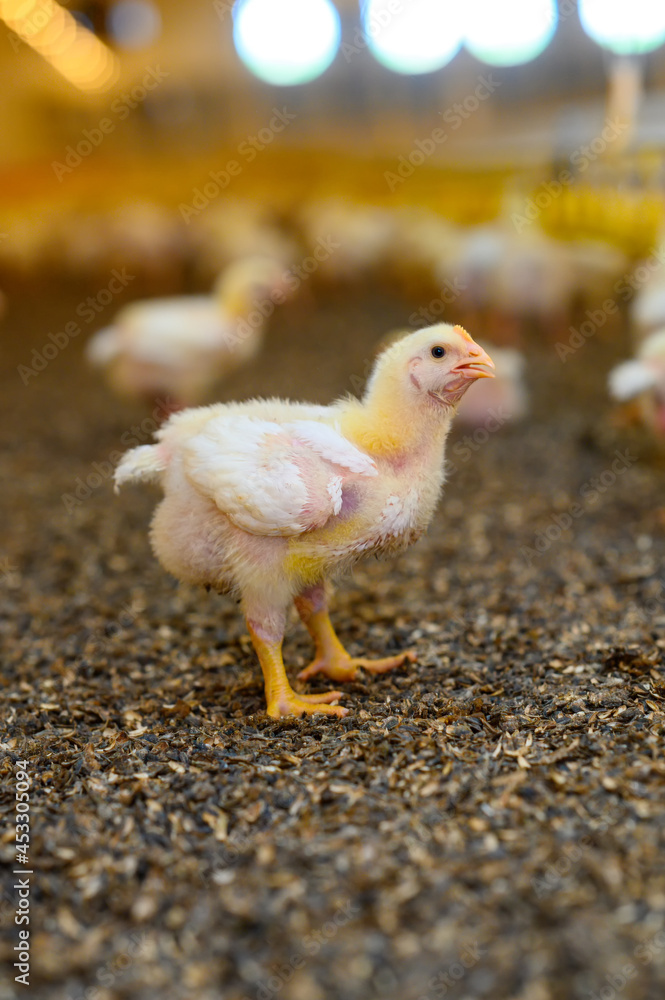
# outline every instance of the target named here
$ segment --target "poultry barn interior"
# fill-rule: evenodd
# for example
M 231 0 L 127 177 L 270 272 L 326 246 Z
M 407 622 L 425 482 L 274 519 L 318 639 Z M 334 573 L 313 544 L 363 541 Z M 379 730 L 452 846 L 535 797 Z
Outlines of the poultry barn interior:
M 2 1000 L 26 995 L 57 1000 L 661 1000 L 665 983 L 665 675 L 665 7 L 647 0 L 190 0 L 0 0 L 0 296 L 3 538 L 0 548 L 4 891 L 1 900 Z M 400 660 L 391 672 L 350 671 L 338 709 L 333 674 L 296 679 L 311 659 L 311 642 L 294 611 L 287 620 L 283 655 L 296 705 L 322 692 L 321 712 L 275 711 L 256 656 L 261 648 L 236 599 L 167 573 L 151 549 L 150 522 L 161 493 L 156 485 L 114 487 L 114 471 L 129 448 L 141 477 L 156 435 L 185 408 L 274 397 L 326 406 L 341 397 L 365 398 L 376 359 L 396 356 L 401 338 L 439 323 L 447 346 L 466 331 L 495 364 L 460 400 L 445 451 L 445 488 L 428 530 L 415 545 L 379 560 L 369 558 L 335 582 L 330 613 L 349 655 Z M 238 461 L 255 446 L 237 430 Z M 194 521 L 187 505 L 170 534 Z M 246 504 L 264 502 L 248 479 Z

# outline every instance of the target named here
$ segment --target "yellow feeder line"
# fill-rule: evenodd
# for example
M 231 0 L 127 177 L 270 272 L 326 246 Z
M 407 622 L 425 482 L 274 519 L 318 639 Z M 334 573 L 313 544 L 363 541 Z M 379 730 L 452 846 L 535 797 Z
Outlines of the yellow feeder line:
M 541 212 L 540 222 L 544 230 L 554 237 L 565 239 L 576 237 L 604 240 L 619 247 L 632 256 L 646 256 L 658 244 L 665 221 L 665 201 L 662 196 L 651 192 L 619 191 L 614 187 L 608 185 L 601 187 L 570 187 Z
M 373 158 L 323 150 L 291 147 L 265 150 L 255 162 L 247 165 L 210 204 L 223 203 L 223 198 L 249 197 L 288 213 L 309 200 L 336 197 L 387 208 L 425 207 L 461 225 L 481 224 L 506 214 L 507 193 L 521 192 L 524 202 L 537 193 L 533 169 L 522 173 L 505 168 L 488 171 L 455 169 L 427 162 L 392 192 L 384 175 L 395 168 L 391 157 Z M 235 152 L 232 148 L 186 161 L 177 156 L 160 159 L 109 157 L 100 152 L 83 163 L 60 185 L 48 167 L 31 171 L 32 188 L 21 190 L 22 204 L 51 202 L 56 210 L 65 200 L 68 206 L 96 211 L 135 199 L 155 200 L 177 211 L 179 206 L 190 204 L 195 192 L 210 181 L 210 173 L 224 168 Z M 548 233 L 561 239 L 585 238 L 606 240 L 635 256 L 647 253 L 655 246 L 665 222 L 665 200 L 658 191 L 596 183 L 588 177 L 572 183 L 539 212 L 537 223 Z M 653 154 L 628 163 L 631 173 L 655 185 L 663 163 Z M 17 192 L 0 177 L 0 203 L 17 211 Z

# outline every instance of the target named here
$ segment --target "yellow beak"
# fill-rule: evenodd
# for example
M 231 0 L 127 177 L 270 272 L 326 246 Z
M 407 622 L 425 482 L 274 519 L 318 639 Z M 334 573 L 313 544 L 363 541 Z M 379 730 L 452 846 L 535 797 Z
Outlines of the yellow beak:
M 455 367 L 454 371 L 467 377 L 475 379 L 482 378 L 491 378 L 495 377 L 495 366 L 492 360 L 484 349 L 471 340 L 469 347 L 469 354 L 468 359 L 460 363 Z

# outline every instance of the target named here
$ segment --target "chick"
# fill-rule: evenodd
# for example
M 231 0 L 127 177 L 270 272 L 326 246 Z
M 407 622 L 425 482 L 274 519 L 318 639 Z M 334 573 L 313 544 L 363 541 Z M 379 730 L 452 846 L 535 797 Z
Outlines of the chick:
M 87 357 L 93 365 L 105 368 L 112 387 L 124 395 L 154 399 L 157 394 L 168 394 L 180 405 L 191 405 L 203 400 L 217 380 L 228 375 L 255 355 L 260 347 L 265 320 L 272 312 L 276 301 L 284 301 L 282 270 L 272 259 L 248 258 L 233 262 L 221 276 L 211 296 L 189 296 L 132 303 L 121 310 L 112 326 L 98 332 L 87 345 Z
M 318 276 L 334 284 L 362 280 L 369 274 L 378 272 L 387 259 L 391 245 L 395 244 L 395 220 L 392 213 L 379 207 L 359 204 L 351 204 L 339 197 L 329 200 L 306 203 L 299 213 L 299 220 L 305 244 L 311 252 L 315 252 L 322 238 L 328 241 L 332 249 L 319 260 Z
M 296 263 L 301 254 L 297 241 L 279 227 L 272 210 L 262 202 L 241 198 L 225 198 L 210 206 L 203 212 L 191 219 L 189 230 L 194 271 L 198 276 L 207 280 L 217 274 L 233 260 L 240 257 L 268 257 L 278 262 L 286 270 Z
M 198 408 L 172 416 L 157 434 L 160 443 L 136 448 L 124 455 L 115 472 L 116 485 L 132 480 L 158 478 L 165 495 L 155 514 L 150 532 L 153 548 L 162 565 L 179 579 L 239 594 L 250 635 L 264 675 L 268 714 L 272 717 L 319 712 L 341 716 L 347 712 L 336 704 L 340 691 L 309 695 L 295 693 L 287 679 L 281 649 L 289 606 L 292 600 L 314 641 L 317 657 L 298 677 L 305 680 L 321 672 L 337 683 L 353 679 L 359 667 L 378 674 L 415 658 L 408 652 L 376 661 L 352 658 L 338 640 L 328 616 L 325 583 L 366 555 L 401 551 L 426 530 L 441 492 L 446 439 L 460 399 L 476 379 L 492 376 L 493 362 L 462 328 L 442 324 L 408 335 L 390 347 L 378 359 L 362 400 L 347 398 L 325 407 L 271 399 Z
M 612 370 L 609 377 L 609 390 L 614 399 L 622 402 L 633 399 L 638 401 L 640 417 L 644 424 L 660 437 L 665 436 L 665 329 L 661 329 L 648 337 L 639 345 L 636 359 L 621 363 Z
M 84 211 L 78 210 L 67 213 L 61 219 L 52 253 L 52 267 L 80 276 L 86 275 L 100 279 L 114 267 L 126 267 L 129 273 L 157 286 L 172 285 L 180 278 L 184 265 L 186 246 L 182 222 L 166 208 L 150 201 L 137 200 L 124 204 L 113 210 Z
M 557 329 L 569 297 L 572 267 L 563 248 L 540 231 L 517 233 L 504 222 L 495 224 L 472 227 L 461 244 L 461 250 L 453 269 L 459 287 L 464 290 L 459 300 L 459 307 L 465 309 L 471 317 L 482 315 L 493 339 L 505 343 L 516 343 L 527 322 L 536 320 L 542 327 Z M 443 280 L 445 272 L 440 272 L 439 281 Z
M 640 287 L 632 303 L 630 310 L 631 323 L 636 339 L 643 339 L 653 332 L 663 328 L 665 321 L 665 277 L 660 270 L 649 272 L 645 266 L 639 264 L 633 273 L 637 274 L 640 269 L 647 271 L 648 278 Z
M 459 409 L 460 420 L 475 427 L 493 427 L 522 419 L 528 411 L 528 396 L 525 380 L 526 359 L 521 352 L 513 348 L 501 348 L 487 345 L 495 365 L 495 378 L 491 381 L 478 382 L 462 399 Z
M 584 305 L 593 306 L 606 298 L 616 296 L 616 283 L 629 269 L 629 260 L 626 254 L 618 248 L 600 240 L 584 239 L 577 239 L 560 244 L 571 266 L 570 279 L 571 277 L 570 298 Z

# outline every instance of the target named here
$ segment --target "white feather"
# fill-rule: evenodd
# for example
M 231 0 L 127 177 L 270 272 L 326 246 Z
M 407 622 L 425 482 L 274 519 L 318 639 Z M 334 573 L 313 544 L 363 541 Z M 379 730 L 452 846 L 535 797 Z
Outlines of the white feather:
M 107 327 L 94 334 L 86 344 L 85 352 L 87 358 L 94 367 L 104 367 L 117 357 L 120 349 L 120 345 L 117 328 L 113 327 Z
M 343 480 L 341 476 L 334 476 L 328 484 L 328 492 L 333 504 L 333 514 L 338 515 L 342 507 L 343 497 Z
M 657 373 L 642 361 L 632 360 L 620 364 L 611 371 L 609 377 L 609 387 L 611 395 L 618 401 L 625 401 L 655 386 L 658 381 Z
M 363 453 L 331 426 L 322 423 L 310 421 L 294 421 L 284 425 L 284 429 L 288 432 L 292 432 L 297 439 L 311 446 L 314 452 L 324 459 L 344 467 L 355 473 L 368 476 L 377 475 L 377 470 L 374 462 L 367 454 Z
M 133 449 L 124 454 L 115 470 L 114 476 L 115 492 L 118 492 L 118 488 L 126 482 L 140 480 L 149 480 L 157 478 L 161 472 L 165 471 L 167 464 L 159 445 L 145 445 Z
M 631 315 L 634 322 L 645 329 L 665 324 L 665 287 L 661 285 L 647 286 L 636 297 L 631 311 Z
M 133 356 L 141 362 L 181 365 L 194 352 L 212 352 L 230 345 L 234 330 L 233 325 L 224 319 L 212 298 L 201 296 L 189 296 L 183 298 L 164 299 L 129 305 L 118 315 L 118 322 L 121 326 L 123 347 L 131 347 Z
M 374 463 L 332 428 L 315 422 L 304 421 L 282 424 L 240 413 L 227 412 L 208 420 L 201 430 L 183 444 L 185 471 L 192 484 L 205 495 L 237 526 L 253 534 L 287 536 L 300 534 L 321 526 L 341 510 L 344 477 L 339 471 L 364 475 L 377 475 Z

